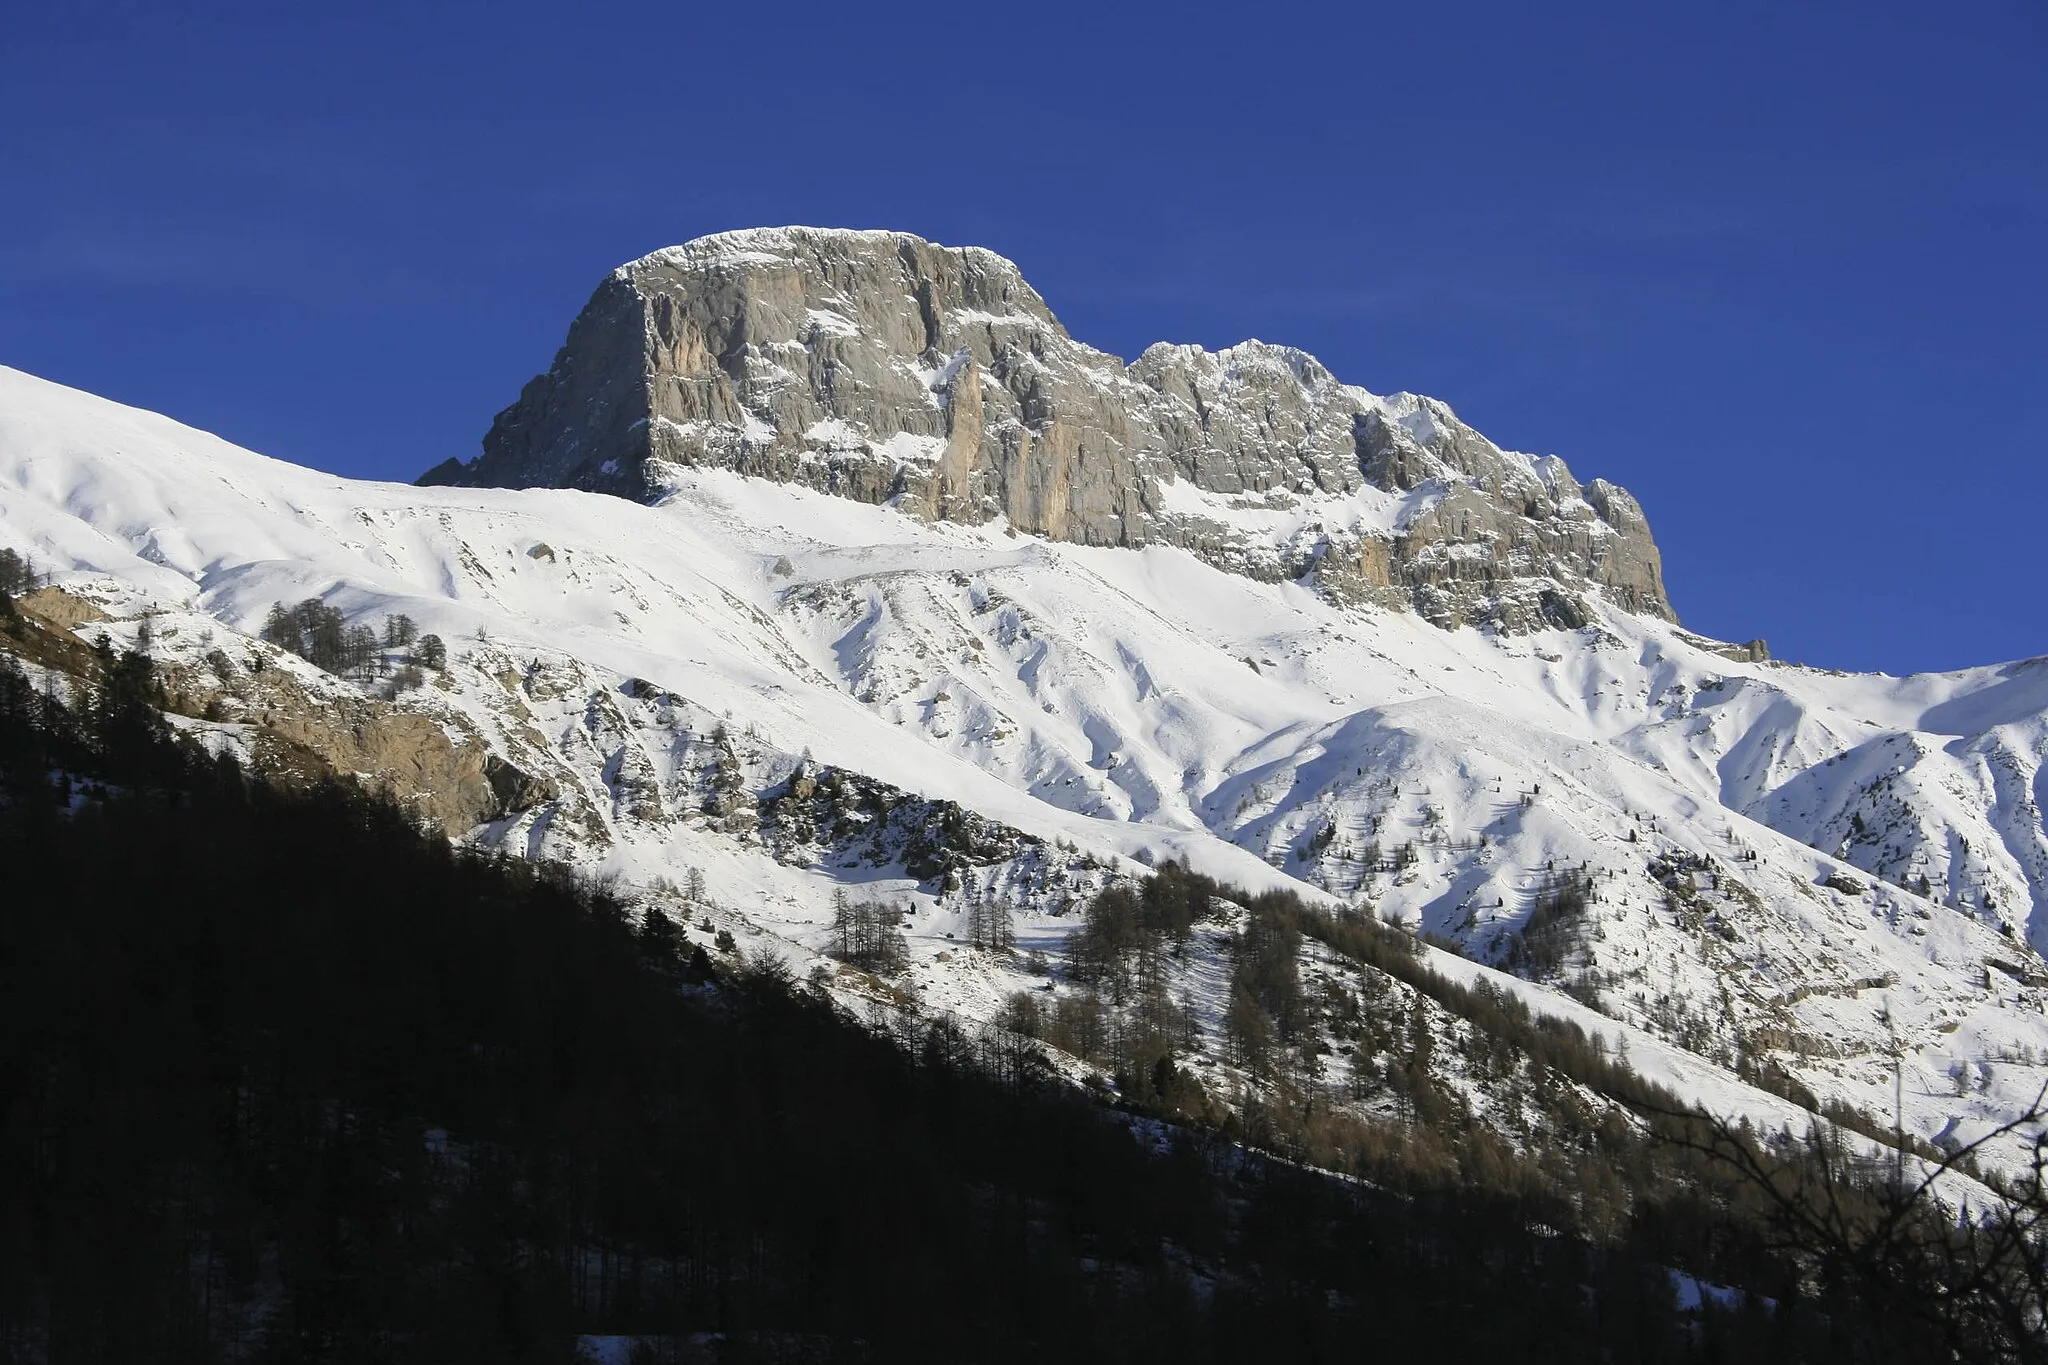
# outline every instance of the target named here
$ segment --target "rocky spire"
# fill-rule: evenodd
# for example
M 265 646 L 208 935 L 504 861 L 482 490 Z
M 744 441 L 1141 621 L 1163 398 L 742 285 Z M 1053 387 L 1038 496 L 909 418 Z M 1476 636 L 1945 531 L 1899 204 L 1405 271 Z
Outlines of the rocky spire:
M 579 315 L 553 365 L 496 418 L 477 461 L 444 463 L 420 482 L 494 486 L 564 486 L 657 500 L 679 467 L 716 466 L 964 523 L 1004 517 L 1019 530 L 1057 540 L 1107 546 L 1179 545 L 1229 568 L 1261 577 L 1313 577 L 1325 592 L 1421 610 L 1432 620 L 1520 629 L 1581 623 L 1596 590 L 1628 609 L 1670 618 L 1657 549 L 1638 503 L 1605 480 L 1582 487 L 1559 460 L 1501 451 L 1433 398 L 1380 395 L 1340 383 L 1307 353 L 1253 341 L 1217 352 L 1160 343 L 1129 364 L 1073 340 L 1012 262 L 985 249 L 944 247 L 904 233 L 791 228 L 723 233 L 657 252 L 613 271 Z

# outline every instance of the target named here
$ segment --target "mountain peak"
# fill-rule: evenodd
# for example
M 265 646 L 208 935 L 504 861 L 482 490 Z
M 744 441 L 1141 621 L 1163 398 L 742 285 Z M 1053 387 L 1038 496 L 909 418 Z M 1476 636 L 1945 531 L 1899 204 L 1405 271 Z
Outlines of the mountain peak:
M 795 225 L 726 230 L 658 249 L 617 268 L 613 275 L 629 277 L 644 269 L 661 266 L 768 265 L 789 262 L 822 252 L 848 256 L 864 253 L 884 255 L 901 252 L 952 252 L 984 260 L 1013 275 L 1022 276 L 1015 264 L 992 250 L 978 246 L 950 247 L 903 231 Z
M 938 519 L 975 523 L 1001 518 L 1024 533 L 1094 546 L 1176 545 L 1255 578 L 1311 579 L 1329 596 L 1417 610 L 1444 626 L 1479 622 L 1511 631 L 1592 620 L 1591 596 L 1669 619 L 1657 548 L 1635 500 L 1603 481 L 1590 496 L 1555 457 L 1539 460 L 1497 448 L 1437 400 L 1346 386 L 1308 352 L 1252 339 L 1218 351 L 1160 343 L 1130 363 L 1074 340 L 1011 261 L 985 248 L 944 246 L 904 232 L 787 226 L 723 232 L 653 252 L 610 272 L 577 319 L 552 367 L 495 419 L 478 460 L 430 470 L 421 483 L 574 487 L 650 501 L 663 497 L 679 467 L 718 466 Z

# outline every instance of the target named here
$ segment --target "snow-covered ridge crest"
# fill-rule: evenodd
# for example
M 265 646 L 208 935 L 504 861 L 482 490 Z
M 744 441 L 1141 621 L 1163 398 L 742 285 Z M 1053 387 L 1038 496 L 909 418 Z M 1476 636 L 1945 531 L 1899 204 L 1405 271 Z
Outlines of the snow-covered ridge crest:
M 1012 262 L 987 249 L 945 247 L 906 233 L 791 227 L 726 232 L 655 252 L 612 271 L 575 322 L 555 364 L 498 417 L 474 463 L 444 462 L 421 482 L 500 487 L 574 487 L 652 501 L 667 495 L 680 468 L 724 468 L 966 525 L 995 522 L 1056 541 L 1129 548 L 1171 544 L 1254 578 L 1307 580 L 1332 599 L 1416 609 L 1435 624 L 1484 623 L 1512 631 L 1588 622 L 1593 598 L 1670 619 L 1659 554 L 1640 506 L 1602 480 L 1584 489 L 1554 457 L 1539 461 L 1498 448 L 1436 400 L 1345 385 L 1305 351 L 1254 340 L 1211 353 L 1195 346 L 1155 344 L 1129 364 L 1073 339 Z M 1369 497 L 1423 488 L 1423 499 Z

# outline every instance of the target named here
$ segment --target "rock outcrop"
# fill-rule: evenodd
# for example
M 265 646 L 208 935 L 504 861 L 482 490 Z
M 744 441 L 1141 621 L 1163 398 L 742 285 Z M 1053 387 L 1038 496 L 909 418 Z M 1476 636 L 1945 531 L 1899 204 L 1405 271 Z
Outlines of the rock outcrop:
M 906 234 L 793 228 L 724 233 L 658 252 L 613 271 L 576 320 L 554 364 L 497 417 L 474 463 L 445 462 L 420 482 L 488 486 L 563 486 L 658 500 L 678 467 L 715 466 L 962 523 L 1003 517 L 1020 532 L 1102 546 L 1179 545 L 1232 569 L 1264 577 L 1314 577 L 1331 594 L 1418 608 L 1438 623 L 1486 622 L 1510 629 L 1583 622 L 1590 590 L 1633 610 L 1671 618 L 1657 549 L 1636 500 L 1605 480 L 1581 487 L 1560 460 L 1503 452 L 1434 399 L 1344 386 L 1307 353 L 1254 341 L 1218 351 L 1159 343 L 1129 364 L 1074 340 L 1011 262 L 983 248 L 947 248 Z
M 271 646 L 243 640 L 231 655 L 223 648 L 209 649 L 202 661 L 174 649 L 151 661 L 166 713 L 232 727 L 258 771 L 285 786 L 338 778 L 356 781 L 404 802 L 424 821 L 457 838 L 483 823 L 552 801 L 557 793 L 551 780 L 527 773 L 491 751 L 483 735 L 461 733 L 452 715 L 438 718 L 405 709 L 324 677 L 308 683 Z M 60 587 L 45 587 L 18 600 L 8 630 L 0 631 L 0 651 L 65 679 L 65 690 L 88 691 L 99 684 L 97 657 L 77 636 L 81 628 L 117 620 L 91 598 Z
M 245 724 L 256 767 L 275 781 L 316 781 L 331 777 L 352 779 L 404 802 L 422 819 L 458 838 L 479 825 L 554 799 L 552 784 L 522 771 L 490 751 L 481 735 L 452 737 L 443 721 L 337 688 L 312 690 L 283 668 L 248 669 L 263 656 L 253 655 L 213 670 L 159 662 L 157 672 L 171 713 Z

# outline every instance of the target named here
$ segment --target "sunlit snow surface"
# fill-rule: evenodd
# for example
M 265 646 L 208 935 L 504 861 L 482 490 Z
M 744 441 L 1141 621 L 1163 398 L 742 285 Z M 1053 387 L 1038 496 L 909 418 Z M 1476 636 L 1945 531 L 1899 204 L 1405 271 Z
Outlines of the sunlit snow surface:
M 1474 959 L 1493 961 L 1547 871 L 1585 867 L 1599 890 L 1592 946 L 1603 1009 L 1639 1067 L 1721 1107 L 1784 1121 L 1790 1107 L 1739 1085 L 1725 1068 L 1738 1037 L 1797 1041 L 1778 1056 L 1818 1092 L 1889 1116 L 1893 1032 L 1906 1048 L 1907 1127 L 1965 1141 L 2032 1098 L 2048 1072 L 2044 993 L 2016 976 L 2043 970 L 2018 942 L 2047 939 L 2048 659 L 1905 679 L 1729 661 L 1667 624 L 1610 609 L 1592 629 L 1511 637 L 1437 629 L 1405 613 L 1334 606 L 1304 586 L 1231 576 L 1173 549 L 1098 550 L 946 524 L 721 472 L 686 473 L 659 507 L 567 490 L 463 490 L 355 482 L 271 460 L 164 419 L 0 368 L 0 537 L 132 617 L 146 608 L 254 634 L 272 603 L 315 595 L 370 621 L 400 610 L 451 642 L 451 690 L 426 689 L 407 703 L 575 774 L 598 814 L 575 831 L 528 819 L 475 837 L 648 880 L 698 866 L 741 925 L 800 958 L 825 944 L 828 890 L 854 871 L 780 865 L 682 808 L 629 819 L 617 793 L 634 770 L 673 784 L 692 735 L 722 720 L 774 776 L 774 756 L 801 754 L 963 806 L 1130 869 L 1173 856 L 1240 883 L 1293 883 L 1459 942 Z M 911 943 L 926 1004 L 981 1018 L 1028 978 L 948 939 L 960 919 L 944 897 L 918 893 Z M 1674 852 L 1711 858 L 1692 905 L 1674 914 L 1649 863 Z M 1020 924 L 1020 943 L 1054 952 L 1074 920 L 1042 898 Z M 1549 990 L 1514 984 L 1554 1013 L 1600 1018 Z M 1854 868 L 1864 895 L 1821 885 L 1831 871 Z M 625 679 L 645 679 L 666 701 L 621 694 Z M 1496 975 L 1443 953 L 1445 971 Z M 1413 864 L 1381 871 L 1409 843 Z

